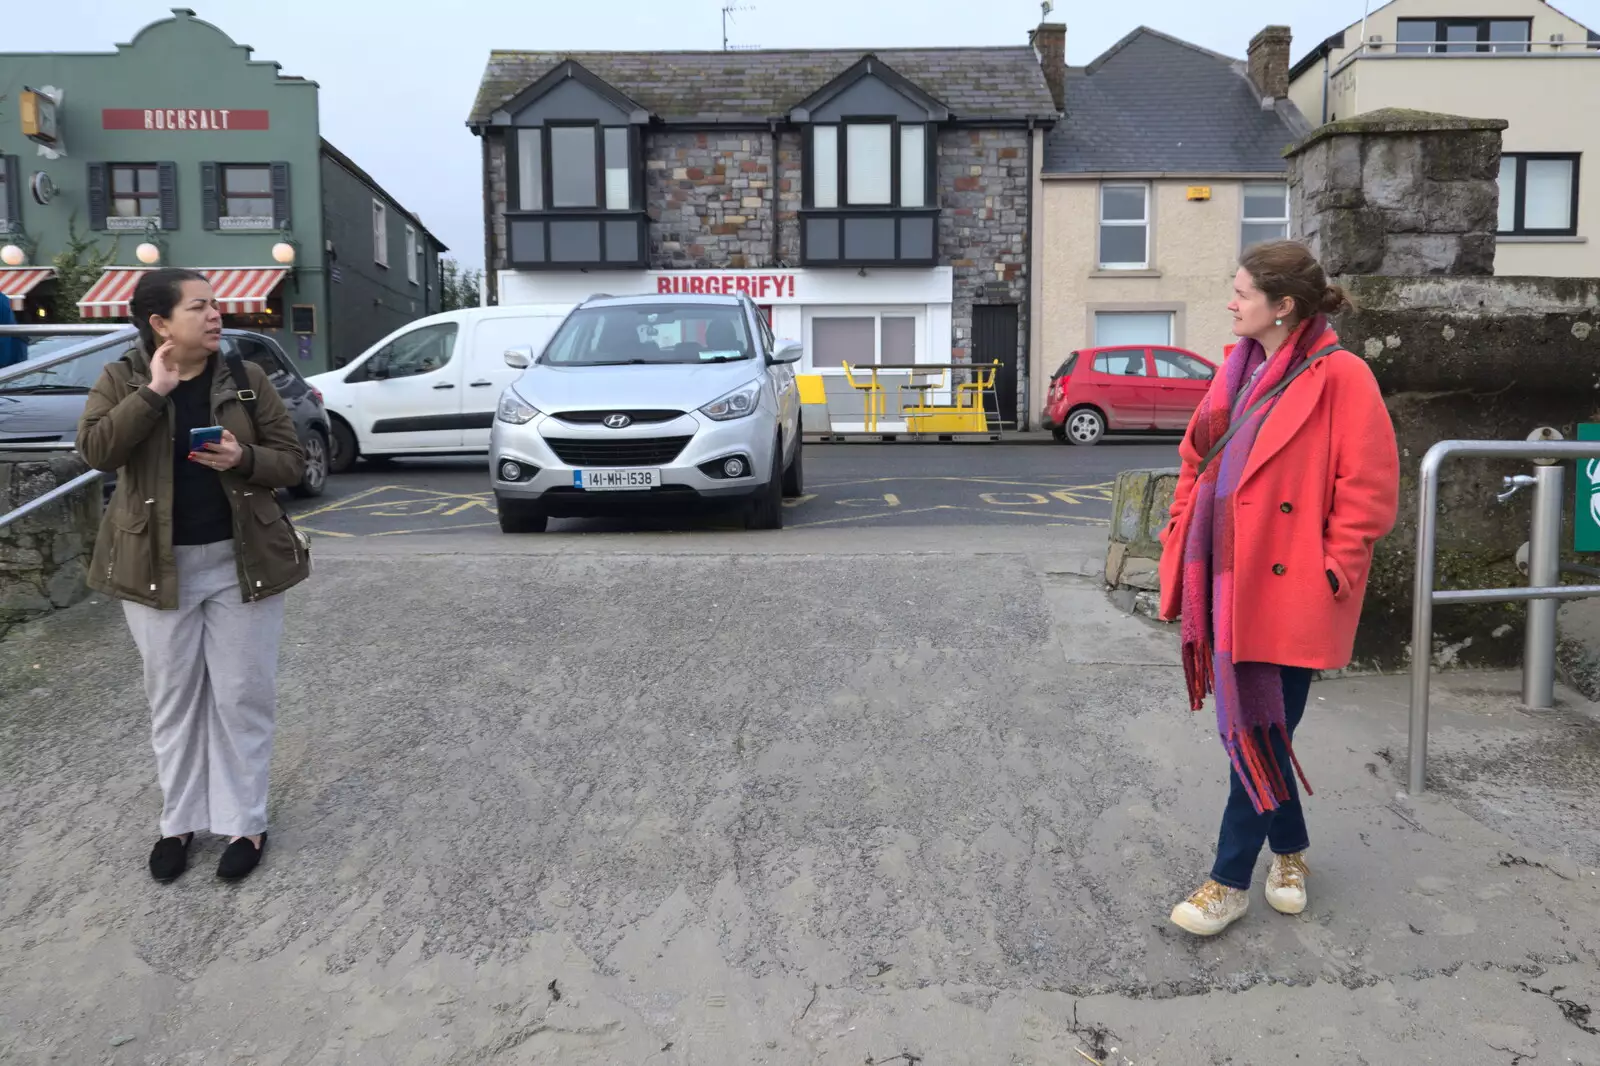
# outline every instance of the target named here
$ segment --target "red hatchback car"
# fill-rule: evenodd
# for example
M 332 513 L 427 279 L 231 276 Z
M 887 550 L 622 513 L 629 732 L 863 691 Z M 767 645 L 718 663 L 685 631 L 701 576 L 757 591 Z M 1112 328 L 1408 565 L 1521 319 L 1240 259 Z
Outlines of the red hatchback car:
M 1097 444 L 1107 432 L 1183 432 L 1209 387 L 1217 366 L 1192 352 L 1165 346 L 1118 346 L 1080 349 L 1069 356 L 1053 376 L 1041 421 L 1060 441 L 1084 446 Z

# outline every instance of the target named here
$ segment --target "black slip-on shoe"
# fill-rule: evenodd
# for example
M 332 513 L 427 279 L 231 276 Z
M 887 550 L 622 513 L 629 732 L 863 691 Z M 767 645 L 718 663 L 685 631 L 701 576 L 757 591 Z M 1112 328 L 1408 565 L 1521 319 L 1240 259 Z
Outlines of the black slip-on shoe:
M 268 840 L 267 832 L 262 832 L 259 848 L 253 844 L 248 837 L 243 837 L 227 845 L 221 857 L 217 870 L 217 877 L 227 880 L 238 880 L 247 877 L 259 864 L 263 856 Z
M 170 883 L 186 871 L 189 848 L 195 834 L 191 833 L 181 837 L 162 837 L 155 843 L 149 858 L 149 869 L 152 876 L 157 882 Z

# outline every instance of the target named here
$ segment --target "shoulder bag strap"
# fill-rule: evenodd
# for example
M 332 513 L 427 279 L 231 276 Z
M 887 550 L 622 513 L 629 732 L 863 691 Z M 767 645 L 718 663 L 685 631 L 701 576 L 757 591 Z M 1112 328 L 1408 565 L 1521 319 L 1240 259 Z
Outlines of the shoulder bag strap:
M 1210 450 L 1197 469 L 1196 480 L 1203 475 L 1208 466 L 1222 451 L 1233 435 L 1256 413 L 1265 405 L 1281 393 L 1301 374 L 1311 367 L 1317 360 L 1341 349 L 1338 344 L 1332 344 L 1312 353 L 1304 362 L 1253 404 L 1237 418 L 1233 420 L 1229 428 Z
M 242 359 L 236 352 L 229 352 L 224 355 L 224 360 L 235 384 L 239 399 L 254 427 L 259 431 L 259 426 L 256 420 L 256 394 L 252 386 Z

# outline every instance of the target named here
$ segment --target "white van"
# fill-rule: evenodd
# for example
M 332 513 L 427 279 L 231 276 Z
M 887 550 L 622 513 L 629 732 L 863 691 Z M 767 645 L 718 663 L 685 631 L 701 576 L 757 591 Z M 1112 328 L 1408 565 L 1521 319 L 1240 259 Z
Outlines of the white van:
M 330 471 L 347 472 L 358 458 L 381 459 L 401 456 L 486 454 L 500 394 L 521 372 L 508 366 L 504 355 L 509 348 L 529 347 L 539 353 L 573 305 L 521 305 L 462 309 L 420 318 L 389 334 L 343 368 L 307 379 L 322 392 L 331 425 Z

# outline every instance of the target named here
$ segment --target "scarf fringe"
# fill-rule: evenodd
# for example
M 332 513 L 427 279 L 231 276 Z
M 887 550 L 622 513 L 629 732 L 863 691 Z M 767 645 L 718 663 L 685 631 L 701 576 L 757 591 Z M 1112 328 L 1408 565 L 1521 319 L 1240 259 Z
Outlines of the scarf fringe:
M 1256 812 L 1261 815 L 1273 811 L 1290 800 L 1290 792 L 1284 770 L 1268 742 L 1266 730 L 1231 733 L 1225 742 L 1234 769 Z M 1294 770 L 1307 796 L 1314 794 L 1300 766 L 1286 730 L 1273 725 L 1283 739 Z
M 1188 689 L 1192 712 L 1203 709 L 1205 698 L 1215 690 L 1213 657 L 1209 642 L 1203 638 L 1184 642 L 1182 649 L 1183 668 Z

